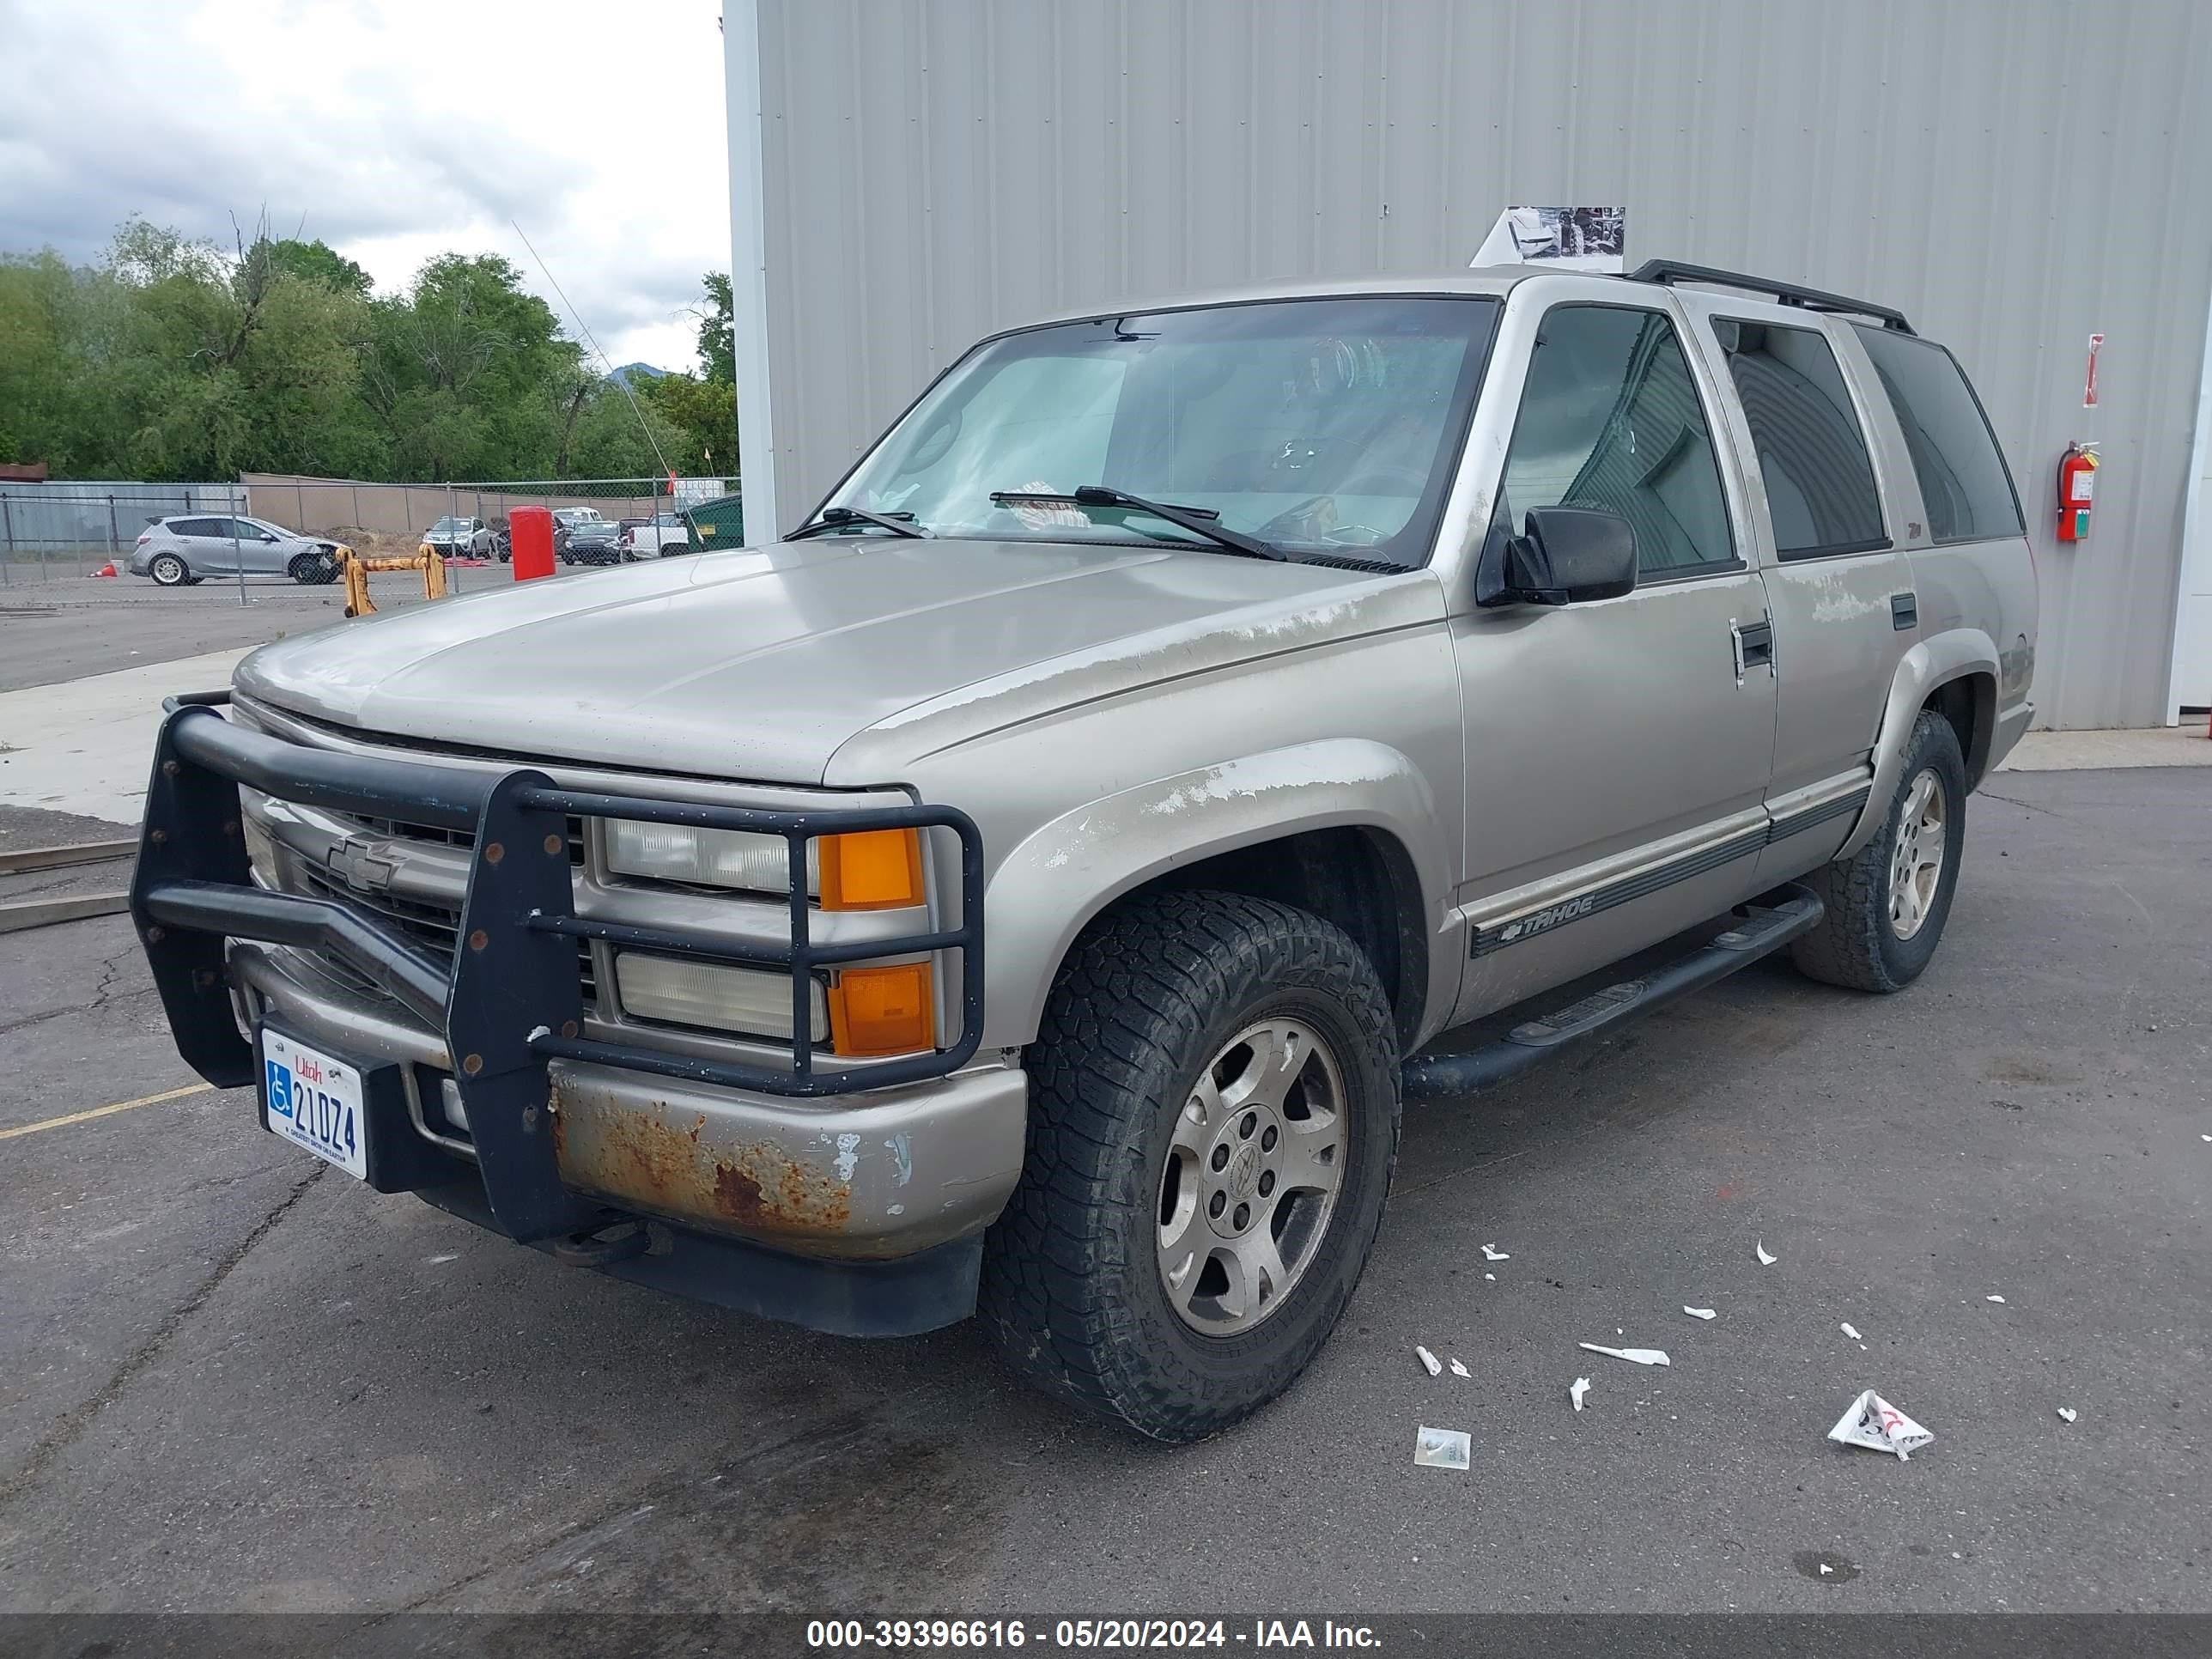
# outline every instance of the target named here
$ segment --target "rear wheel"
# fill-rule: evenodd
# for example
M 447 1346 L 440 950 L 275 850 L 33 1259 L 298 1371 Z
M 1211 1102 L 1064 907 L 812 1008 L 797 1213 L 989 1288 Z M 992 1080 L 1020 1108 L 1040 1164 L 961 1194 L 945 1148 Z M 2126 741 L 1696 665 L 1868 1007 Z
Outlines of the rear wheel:
M 166 586 L 183 586 L 190 577 L 189 568 L 182 559 L 174 554 L 164 552 L 155 556 L 149 564 L 149 575 L 157 585 Z
M 1966 777 L 1956 733 L 1948 720 L 1930 710 L 1918 715 L 1882 829 L 1852 858 L 1831 863 L 1805 879 L 1826 907 L 1821 924 L 1792 945 L 1793 959 L 1801 970 L 1824 982 L 1878 993 L 1895 992 L 1918 977 L 1934 955 L 1951 906 L 1963 850 Z
M 1229 1426 L 1281 1393 L 1314 1358 L 1340 1315 L 1371 1250 L 1395 1161 L 1399 1127 L 1398 1052 L 1389 1005 L 1365 956 L 1334 925 L 1287 906 L 1220 892 L 1185 892 L 1141 897 L 1093 925 L 1070 954 L 1029 1059 L 1033 1093 L 1023 1182 L 988 1239 L 978 1312 L 1011 1365 L 1046 1391 L 1163 1441 L 1192 1442 Z

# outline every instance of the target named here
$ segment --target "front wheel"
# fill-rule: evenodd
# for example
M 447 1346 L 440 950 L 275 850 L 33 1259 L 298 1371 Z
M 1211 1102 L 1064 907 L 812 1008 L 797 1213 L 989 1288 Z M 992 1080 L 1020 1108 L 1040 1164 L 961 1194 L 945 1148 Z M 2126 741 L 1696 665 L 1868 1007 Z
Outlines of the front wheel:
M 1033 1091 L 1023 1178 L 987 1241 L 978 1313 L 1011 1366 L 1048 1392 L 1164 1442 L 1194 1442 L 1235 1424 L 1286 1389 L 1318 1352 L 1349 1298 L 1372 1248 L 1395 1163 L 1400 1114 L 1397 1045 L 1390 1006 L 1370 963 L 1340 929 L 1302 910 L 1239 895 L 1200 890 L 1133 900 L 1092 926 L 1070 953 L 1028 1059 Z
M 1826 983 L 1882 994 L 1899 991 L 1918 977 L 1933 957 L 1952 904 L 1963 852 L 1966 789 L 1965 765 L 1955 732 L 1945 718 L 1923 710 L 1916 721 L 1882 830 L 1851 858 L 1828 864 L 1805 879 L 1826 907 L 1822 923 L 1792 945 L 1793 959 L 1802 972 Z
M 149 564 L 149 575 L 158 586 L 173 586 L 185 584 L 190 575 L 189 568 L 179 556 L 168 553 L 162 553 L 155 556 Z

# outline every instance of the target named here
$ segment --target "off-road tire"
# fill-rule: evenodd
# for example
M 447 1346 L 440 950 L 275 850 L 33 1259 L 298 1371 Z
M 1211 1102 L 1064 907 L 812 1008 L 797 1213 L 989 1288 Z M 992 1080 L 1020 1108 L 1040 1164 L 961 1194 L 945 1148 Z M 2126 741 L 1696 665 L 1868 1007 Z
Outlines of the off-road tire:
M 1964 763 L 1955 732 L 1947 719 L 1931 711 L 1922 711 L 1916 721 L 1881 829 L 1855 855 L 1824 866 L 1803 879 L 1826 906 L 1821 923 L 1792 944 L 1792 959 L 1801 972 L 1826 983 L 1878 994 L 1899 992 L 1919 976 L 1936 950 L 1953 899 L 1963 853 L 1966 787 Z M 1945 797 L 1945 848 L 1937 888 L 1925 919 L 1911 939 L 1899 939 L 1890 920 L 1890 872 L 1904 805 L 1915 778 L 1932 769 Z
M 155 585 L 165 586 L 187 585 L 191 580 L 191 570 L 181 556 L 170 553 L 161 553 L 155 556 L 149 564 L 148 574 Z
M 1224 892 L 1188 891 L 1146 896 L 1110 911 L 1078 940 L 1051 993 L 1037 1039 L 1025 1054 L 1031 1092 L 1024 1175 L 1011 1202 L 987 1237 L 979 1303 L 980 1318 L 1013 1370 L 1048 1393 L 1163 1442 L 1193 1442 L 1227 1428 L 1280 1394 L 1316 1356 L 1347 1303 L 1373 1245 L 1395 1163 L 1400 1123 L 1399 1054 L 1390 1006 L 1366 956 L 1334 925 L 1286 905 Z M 1212 1337 L 1188 1328 L 1169 1304 L 1157 1253 L 1157 1208 L 1172 1125 L 1201 1068 L 1251 1021 L 1292 1014 L 1328 1042 L 1343 1077 L 1346 1169 L 1323 1234 L 1279 1308 L 1237 1335 Z

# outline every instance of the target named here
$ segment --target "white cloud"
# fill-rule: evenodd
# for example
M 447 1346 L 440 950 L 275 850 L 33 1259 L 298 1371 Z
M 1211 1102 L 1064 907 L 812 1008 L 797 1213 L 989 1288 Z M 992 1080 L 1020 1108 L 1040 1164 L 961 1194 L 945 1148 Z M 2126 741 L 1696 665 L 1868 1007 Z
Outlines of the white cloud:
M 721 44 L 715 0 L 0 0 L 9 91 L 0 101 L 0 252 L 52 245 L 74 258 L 96 252 L 128 214 L 228 241 L 233 216 L 248 225 L 264 208 L 279 232 L 320 237 L 368 269 L 380 287 L 399 288 L 433 252 L 505 253 L 558 311 L 559 302 L 507 222 L 518 220 L 612 359 L 692 368 L 701 273 L 729 264 Z

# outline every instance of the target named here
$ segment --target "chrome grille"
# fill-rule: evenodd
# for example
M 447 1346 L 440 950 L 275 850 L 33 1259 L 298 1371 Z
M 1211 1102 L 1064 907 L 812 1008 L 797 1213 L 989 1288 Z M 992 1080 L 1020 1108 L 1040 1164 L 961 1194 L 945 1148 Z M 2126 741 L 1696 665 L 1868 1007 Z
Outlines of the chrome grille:
M 423 842 L 471 850 L 477 842 L 474 830 L 457 830 L 405 823 L 393 819 L 349 813 L 332 813 L 332 817 L 360 828 L 364 833 L 393 839 Z M 583 819 L 572 814 L 566 819 L 570 864 L 580 869 L 586 861 Z
M 307 893 L 328 898 L 375 916 L 398 933 L 418 944 L 435 962 L 450 969 L 457 947 L 459 908 L 387 892 L 368 892 L 342 881 L 328 871 L 301 863 L 299 867 Z M 579 940 L 578 967 L 582 999 L 587 1012 L 594 1006 L 596 996 L 594 963 L 590 942 Z M 374 989 L 372 984 L 337 957 L 319 955 L 318 958 L 336 975 L 364 990 Z

